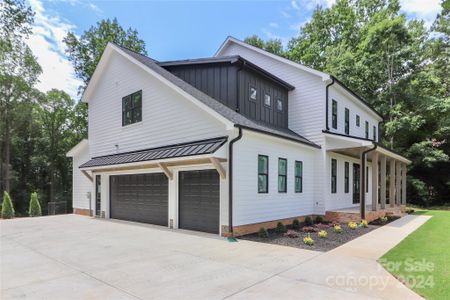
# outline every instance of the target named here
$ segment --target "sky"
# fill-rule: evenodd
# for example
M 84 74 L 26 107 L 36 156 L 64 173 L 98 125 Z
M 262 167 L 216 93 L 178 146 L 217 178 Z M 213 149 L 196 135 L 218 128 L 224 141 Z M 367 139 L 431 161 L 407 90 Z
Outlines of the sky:
M 35 21 L 33 27 L 33 33 L 28 42 L 43 70 L 37 88 L 44 92 L 56 87 L 67 92 L 78 101 L 77 89 L 81 83 L 76 77 L 71 63 L 65 54 L 65 46 L 62 41 L 68 32 L 73 32 L 78 36 L 102 19 L 117 18 L 123 28 L 135 28 L 145 43 L 149 56 L 159 61 L 213 56 L 228 35 L 241 39 L 256 34 L 264 39 L 279 38 L 285 45 L 288 40 L 297 35 L 301 25 L 310 20 L 314 8 L 318 5 L 329 8 L 336 0 L 315 0 L 263 1 L 250 0 L 244 1 L 161 1 L 149 0 L 129 1 L 123 0 L 119 1 L 69 0 L 27 0 L 35 13 Z M 400 0 L 403 12 L 410 18 L 422 18 L 430 27 L 440 9 L 440 0 Z

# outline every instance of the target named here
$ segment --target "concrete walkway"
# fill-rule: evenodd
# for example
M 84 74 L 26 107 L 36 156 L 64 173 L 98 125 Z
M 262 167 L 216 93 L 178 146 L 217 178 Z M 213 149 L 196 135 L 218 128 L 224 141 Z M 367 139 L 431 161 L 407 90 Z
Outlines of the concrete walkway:
M 324 253 L 246 241 L 231 243 L 214 235 L 170 230 L 161 227 L 95 219 L 72 215 L 6 220 L 0 221 L 0 299 L 229 299 L 378 299 L 414 299 L 419 298 L 379 266 L 376 259 L 425 222 L 428 216 L 408 216 L 367 234 L 330 252 Z

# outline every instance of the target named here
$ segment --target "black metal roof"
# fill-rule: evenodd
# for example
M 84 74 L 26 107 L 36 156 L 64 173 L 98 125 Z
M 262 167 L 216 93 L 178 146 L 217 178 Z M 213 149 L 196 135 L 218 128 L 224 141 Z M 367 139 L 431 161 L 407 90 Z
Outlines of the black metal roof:
M 96 157 L 93 158 L 87 162 L 79 166 L 79 168 L 85 168 L 101 166 L 123 164 L 171 158 L 175 158 L 198 155 L 209 154 L 213 153 L 217 150 L 227 141 L 227 137 L 220 137 L 216 138 L 172 145 L 137 151 L 104 156 Z

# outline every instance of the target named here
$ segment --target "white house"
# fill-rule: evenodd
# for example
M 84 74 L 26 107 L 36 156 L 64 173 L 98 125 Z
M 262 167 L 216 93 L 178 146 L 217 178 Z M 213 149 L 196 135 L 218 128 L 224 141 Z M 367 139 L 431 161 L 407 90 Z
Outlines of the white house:
M 81 100 L 89 104 L 89 138 L 73 148 L 67 155 L 73 157 L 73 213 L 140 222 L 227 235 L 239 235 L 275 226 L 279 222 L 287 223 L 311 215 L 323 215 L 330 219 L 363 218 L 372 219 L 401 208 L 406 202 L 406 166 L 411 161 L 378 144 L 383 117 L 337 79 L 328 74 L 306 67 L 247 44 L 229 36 L 213 57 L 200 59 L 160 62 L 113 44 L 109 43 Z

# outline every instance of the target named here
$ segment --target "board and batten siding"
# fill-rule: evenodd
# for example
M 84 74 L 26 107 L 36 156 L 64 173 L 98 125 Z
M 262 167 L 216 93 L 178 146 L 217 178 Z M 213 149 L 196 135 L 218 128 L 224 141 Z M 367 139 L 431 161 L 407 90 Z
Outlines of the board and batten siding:
M 89 193 L 91 193 L 93 187 L 93 183 L 84 175 L 82 173 L 79 168 L 80 165 L 86 162 L 90 159 L 89 152 L 89 147 L 85 147 L 78 152 L 73 157 L 73 163 L 72 167 L 73 172 L 72 179 L 72 207 L 82 209 L 89 209 Z M 94 197 L 93 193 L 90 198 Z
M 98 82 L 95 91 L 89 101 L 89 145 L 91 157 L 101 156 L 162 146 L 227 135 L 225 125 L 215 118 L 192 103 L 184 96 L 129 61 L 119 53 L 113 53 Z M 142 89 L 142 122 L 122 127 L 122 98 Z
M 234 144 L 233 177 L 234 186 L 233 193 L 233 225 L 236 226 L 312 214 L 314 210 L 314 184 L 315 168 L 314 161 L 318 150 L 280 139 L 244 130 L 242 139 Z M 268 193 L 258 193 L 258 155 L 266 155 L 269 159 L 269 172 Z M 287 158 L 287 193 L 278 193 L 278 158 Z M 294 169 L 296 160 L 303 162 L 303 193 L 295 193 Z

